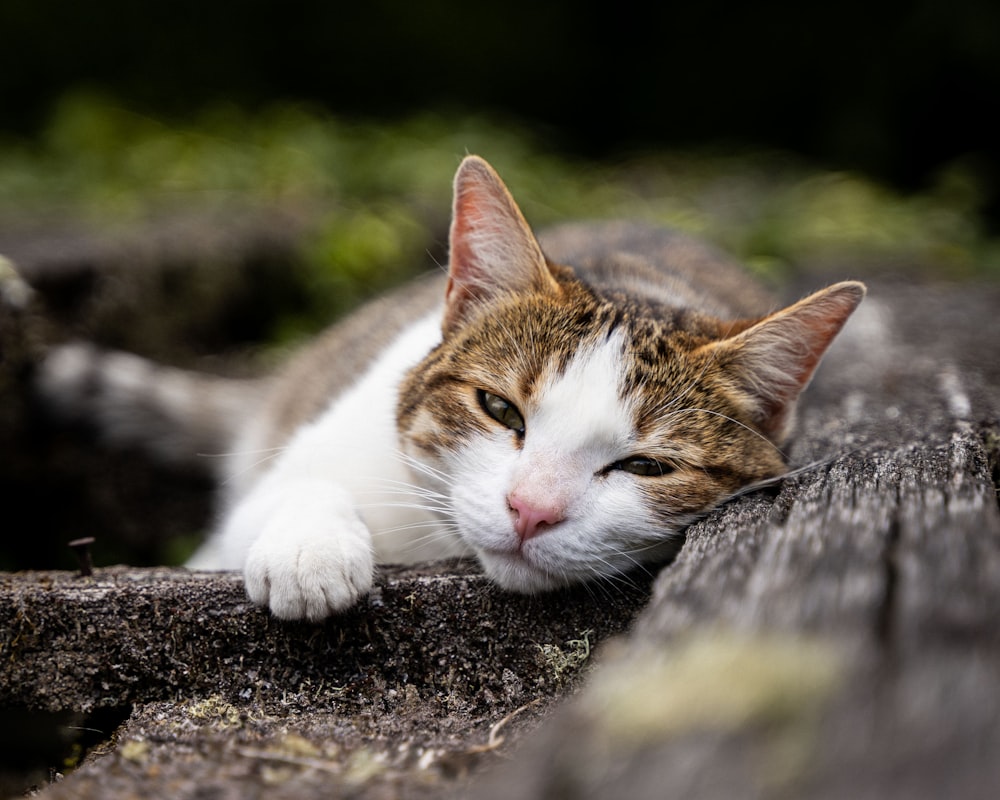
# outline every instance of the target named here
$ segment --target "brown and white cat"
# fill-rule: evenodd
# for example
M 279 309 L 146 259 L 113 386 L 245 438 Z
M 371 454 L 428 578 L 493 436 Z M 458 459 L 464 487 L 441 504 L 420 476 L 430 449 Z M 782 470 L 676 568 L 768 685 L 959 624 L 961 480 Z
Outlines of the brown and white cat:
M 785 468 L 778 447 L 791 429 L 795 404 L 828 346 L 865 294 L 862 283 L 840 282 L 774 314 L 749 277 L 710 248 L 677 233 L 625 222 L 564 226 L 537 240 L 502 181 L 484 160 L 468 156 L 455 177 L 448 274 L 417 282 L 371 304 L 320 336 L 259 393 L 257 383 L 240 390 L 205 379 L 185 394 L 179 373 L 158 373 L 172 388 L 155 401 L 141 363 L 76 347 L 56 353 L 45 370 L 51 395 L 98 373 L 115 405 L 161 403 L 160 418 L 201 417 L 202 433 L 189 441 L 231 452 L 222 471 L 224 500 L 218 529 L 189 564 L 195 568 L 242 569 L 249 597 L 281 618 L 318 620 L 352 605 L 371 587 L 376 564 L 474 554 L 493 581 L 514 591 L 533 592 L 588 579 L 613 579 L 638 564 L 656 562 L 674 550 L 682 528 L 744 487 L 780 474 Z

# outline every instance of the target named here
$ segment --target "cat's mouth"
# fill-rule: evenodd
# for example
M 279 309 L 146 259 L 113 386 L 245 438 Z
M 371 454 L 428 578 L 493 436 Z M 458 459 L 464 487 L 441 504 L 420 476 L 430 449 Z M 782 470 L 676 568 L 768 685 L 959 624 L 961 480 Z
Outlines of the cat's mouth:
M 568 581 L 535 564 L 522 548 L 511 550 L 499 550 L 483 548 L 478 551 L 478 557 L 486 573 L 495 583 L 508 590 L 525 593 L 551 590 L 565 585 Z

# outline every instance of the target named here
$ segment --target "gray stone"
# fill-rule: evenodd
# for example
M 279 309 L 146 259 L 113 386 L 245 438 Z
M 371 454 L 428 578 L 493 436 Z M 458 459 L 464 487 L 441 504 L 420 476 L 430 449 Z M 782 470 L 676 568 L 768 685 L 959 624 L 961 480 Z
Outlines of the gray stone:
M 320 625 L 280 622 L 248 603 L 238 574 L 106 567 L 89 578 L 66 572 L 0 575 L 0 705 L 50 712 L 112 708 L 129 717 L 112 748 L 48 790 L 52 797 L 99 797 L 139 791 L 166 796 L 198 796 L 205 786 L 245 796 L 265 784 L 289 782 L 289 796 L 319 796 L 334 784 L 353 791 L 378 792 L 406 783 L 433 796 L 445 781 L 454 781 L 498 747 L 508 733 L 534 721 L 588 669 L 591 647 L 622 630 L 648 596 L 648 581 L 629 588 L 580 588 L 542 597 L 512 596 L 496 589 L 468 563 L 450 562 L 427 568 L 383 568 L 375 588 L 358 608 Z

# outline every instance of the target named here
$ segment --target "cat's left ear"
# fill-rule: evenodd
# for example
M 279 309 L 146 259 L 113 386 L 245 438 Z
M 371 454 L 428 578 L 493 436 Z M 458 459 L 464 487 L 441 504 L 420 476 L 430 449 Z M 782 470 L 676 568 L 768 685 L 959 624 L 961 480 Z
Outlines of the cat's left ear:
M 848 281 L 833 285 L 761 320 L 730 337 L 706 346 L 711 356 L 735 378 L 737 392 L 749 407 L 752 418 L 762 432 L 775 442 L 781 442 L 790 431 L 797 399 L 810 381 L 823 356 L 835 337 L 864 297 L 866 290 L 862 282 Z
M 510 193 L 492 167 L 480 157 L 468 156 L 462 162 L 455 177 L 453 211 L 450 233 L 449 278 L 446 291 L 443 327 L 446 334 L 467 319 L 474 310 L 499 298 L 526 291 L 560 291 L 550 272 L 539 244 Z

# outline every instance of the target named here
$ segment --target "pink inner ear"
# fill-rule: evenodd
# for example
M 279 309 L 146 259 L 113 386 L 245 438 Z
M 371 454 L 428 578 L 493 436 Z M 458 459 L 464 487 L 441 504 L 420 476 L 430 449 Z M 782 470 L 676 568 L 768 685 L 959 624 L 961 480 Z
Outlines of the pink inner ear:
M 794 349 L 793 341 L 789 343 L 789 350 L 793 350 L 786 358 L 787 371 L 793 382 L 793 394 L 797 396 L 809 382 L 826 351 L 846 320 L 846 316 L 842 319 L 837 320 L 827 317 L 804 316 L 795 332 L 802 350 Z
M 489 275 L 483 263 L 482 255 L 473 244 L 482 249 L 491 247 L 491 240 L 501 241 L 506 234 L 503 223 L 506 216 L 493 198 L 485 196 L 478 185 L 468 184 L 456 189 L 450 245 L 450 265 L 451 279 L 455 280 L 457 272 L 462 283 L 479 284 Z M 486 213 L 491 207 L 496 217 Z
M 728 360 L 736 375 L 742 378 L 743 389 L 758 407 L 758 424 L 766 435 L 780 441 L 788 432 L 798 397 L 808 384 L 826 351 L 864 295 L 864 285 L 854 282 L 843 282 L 816 293 L 793 305 L 768 317 L 734 336 L 712 346 L 730 354 Z
M 477 298 L 489 296 L 487 287 L 491 279 L 487 262 L 482 251 L 491 249 L 490 239 L 501 239 L 504 235 L 503 226 L 484 211 L 489 207 L 497 205 L 495 200 L 485 194 L 478 180 L 474 180 L 470 177 L 463 180 L 461 171 L 456 182 L 452 224 L 450 234 L 449 276 L 445 297 L 447 309 L 446 321 L 456 321 L 464 316 L 470 304 L 475 302 Z M 499 219 L 504 220 L 503 211 L 499 209 Z
M 463 320 L 474 305 L 485 303 L 500 296 L 534 288 L 555 287 L 555 282 L 549 273 L 539 245 L 515 202 L 499 177 L 487 163 L 478 157 L 470 156 L 463 161 L 455 177 L 453 214 L 450 236 L 449 279 L 445 297 L 446 307 L 443 325 L 446 332 Z
M 449 262 L 449 274 L 445 296 L 448 307 L 463 305 L 468 298 L 468 284 L 471 276 L 477 272 L 473 250 L 469 243 L 469 222 L 470 208 L 474 204 L 466 197 L 461 197 L 456 193 L 454 212 L 450 235 Z

